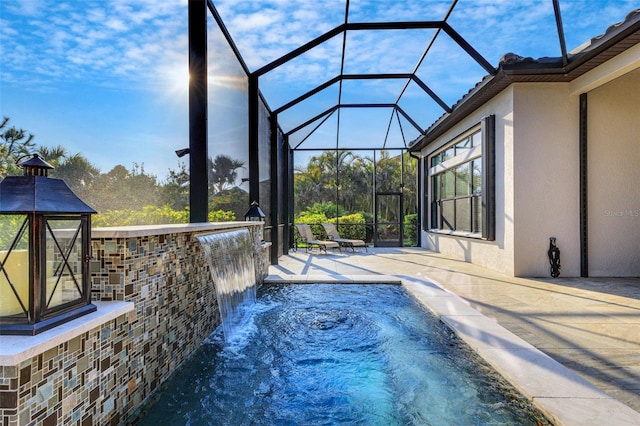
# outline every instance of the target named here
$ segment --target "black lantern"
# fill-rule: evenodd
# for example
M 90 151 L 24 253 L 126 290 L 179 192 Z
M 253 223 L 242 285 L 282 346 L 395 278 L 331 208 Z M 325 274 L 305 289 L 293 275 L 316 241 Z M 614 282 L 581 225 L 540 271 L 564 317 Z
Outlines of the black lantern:
M 89 259 L 91 215 L 97 212 L 80 200 L 62 180 L 47 177 L 49 169 L 54 168 L 36 155 L 18 165 L 25 170 L 23 176 L 7 176 L 0 184 L 0 334 L 16 334 L 33 335 L 96 310 L 95 305 L 91 304 L 90 283 L 88 265 Z
M 261 222 L 265 222 L 265 215 L 257 202 L 253 201 L 250 206 L 249 210 L 244 215 L 246 221 Z M 263 235 L 261 237 L 262 240 L 264 240 L 264 226 L 262 230 Z
M 265 220 L 265 215 L 259 205 L 256 201 L 253 201 L 250 206 L 249 210 L 245 213 L 245 221 L 259 221 L 264 222 Z

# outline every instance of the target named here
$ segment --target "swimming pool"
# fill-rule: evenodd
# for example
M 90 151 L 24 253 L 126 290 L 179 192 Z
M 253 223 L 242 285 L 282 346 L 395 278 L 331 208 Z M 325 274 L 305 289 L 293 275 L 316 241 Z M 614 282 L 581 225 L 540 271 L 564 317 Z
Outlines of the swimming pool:
M 347 424 L 376 425 L 522 425 L 547 424 L 546 420 L 494 373 L 445 326 L 410 297 L 402 287 L 397 285 L 306 284 L 302 285 L 266 285 L 259 289 L 257 303 L 247 308 L 246 324 L 225 340 L 219 328 L 144 408 L 136 423 L 142 425 L 322 425 Z

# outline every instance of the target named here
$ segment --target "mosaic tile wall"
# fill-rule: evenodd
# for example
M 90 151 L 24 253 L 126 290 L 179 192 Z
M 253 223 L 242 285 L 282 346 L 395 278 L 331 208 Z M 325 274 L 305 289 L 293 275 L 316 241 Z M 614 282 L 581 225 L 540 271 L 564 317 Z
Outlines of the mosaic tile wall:
M 134 238 L 92 239 L 93 259 L 91 263 L 92 300 L 119 300 L 135 302 L 135 310 L 28 360 L 17 366 L 0 366 L 0 425 L 122 425 L 134 410 L 187 358 L 220 322 L 214 288 L 203 252 L 192 232 Z M 259 233 L 253 229 L 257 275 L 260 283 L 266 277 L 268 265 L 268 250 L 261 246 Z

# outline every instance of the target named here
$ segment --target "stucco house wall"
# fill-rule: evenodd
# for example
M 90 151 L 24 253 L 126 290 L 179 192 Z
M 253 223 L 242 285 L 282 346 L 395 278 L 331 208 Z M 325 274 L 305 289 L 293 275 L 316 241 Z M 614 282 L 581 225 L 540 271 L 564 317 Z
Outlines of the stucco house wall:
M 444 134 L 439 140 L 421 151 L 422 156 L 428 156 L 477 123 L 485 116 L 495 114 L 496 121 L 496 241 L 484 241 L 451 234 L 422 232 L 422 246 L 508 275 L 538 277 L 549 276 L 548 250 L 550 237 L 555 237 L 561 252 L 561 275 L 566 276 L 580 276 L 580 234 L 579 91 L 574 83 L 521 83 L 513 84 Z M 640 97 L 629 95 L 640 93 L 640 70 L 636 69 L 590 87 L 588 94 L 588 242 L 589 276 L 640 276 L 640 125 Z M 591 72 L 598 75 L 601 70 L 595 69 Z
M 589 276 L 640 276 L 640 69 L 636 69 L 588 92 L 588 228 Z
M 475 111 L 447 132 L 435 143 L 427 147 L 421 151 L 422 156 L 427 156 L 436 151 L 462 133 L 481 122 L 482 118 L 491 115 L 495 115 L 496 139 L 496 235 L 495 241 L 487 241 L 470 238 L 464 238 L 454 235 L 422 231 L 422 247 L 473 263 L 510 275 L 514 275 L 514 232 L 513 177 L 514 173 L 513 160 L 513 87 L 506 89 L 488 103 Z M 430 207 L 422 205 L 423 210 Z
M 428 156 L 488 115 L 494 114 L 496 118 L 496 240 L 490 241 L 423 231 L 423 247 L 436 251 L 513 276 L 549 276 L 549 264 L 547 253 L 550 237 L 556 237 L 562 252 L 562 274 L 568 276 L 579 275 L 579 216 L 578 97 L 569 95 L 568 83 L 513 84 L 442 136 L 437 143 L 423 150 L 422 154 Z
M 580 247 L 579 234 L 580 230 L 579 165 L 579 96 L 570 96 L 568 83 L 522 83 L 514 85 L 514 194 L 514 275 L 542 277 L 551 275 L 547 252 L 549 248 L 549 238 L 554 236 L 561 251 L 561 275 L 566 276 L 580 276 Z

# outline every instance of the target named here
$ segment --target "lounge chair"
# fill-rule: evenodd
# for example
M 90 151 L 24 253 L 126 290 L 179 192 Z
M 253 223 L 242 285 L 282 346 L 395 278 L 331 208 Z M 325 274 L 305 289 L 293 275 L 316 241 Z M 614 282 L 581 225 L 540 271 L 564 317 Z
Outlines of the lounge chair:
M 340 245 L 338 242 L 332 241 L 319 240 L 314 236 L 312 231 L 310 225 L 306 224 L 295 224 L 302 239 L 306 244 L 307 248 L 307 252 L 310 250 L 311 246 L 317 246 L 321 250 L 323 250 L 326 254 L 327 248 L 336 248 L 341 251 Z
M 368 250 L 367 245 L 363 240 L 355 239 L 346 239 L 341 237 L 336 228 L 334 224 L 328 223 L 322 223 L 323 226 L 329 239 L 338 243 L 342 246 L 349 247 L 355 252 L 355 247 L 364 247 L 367 252 Z

